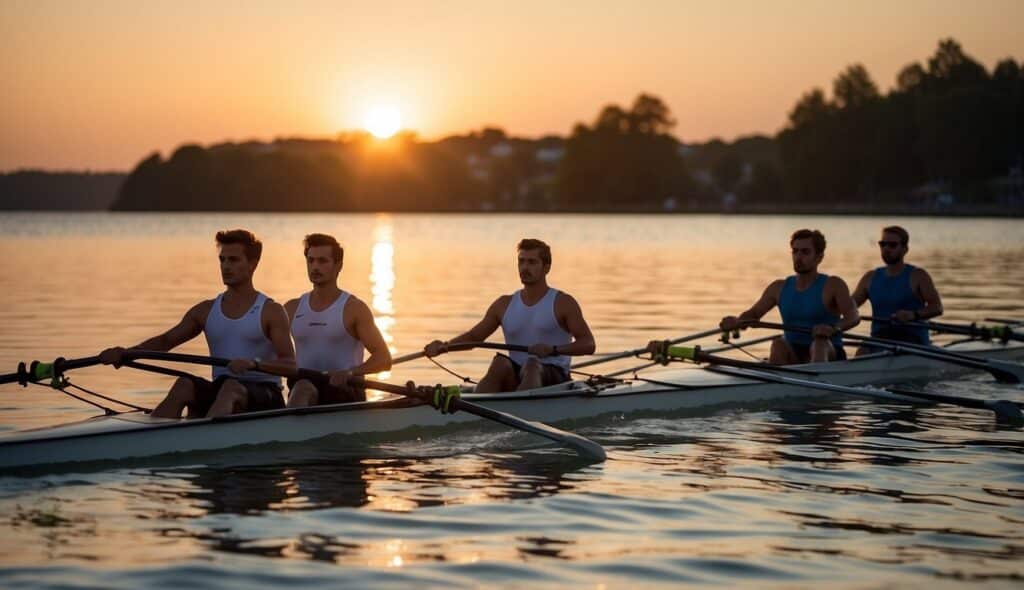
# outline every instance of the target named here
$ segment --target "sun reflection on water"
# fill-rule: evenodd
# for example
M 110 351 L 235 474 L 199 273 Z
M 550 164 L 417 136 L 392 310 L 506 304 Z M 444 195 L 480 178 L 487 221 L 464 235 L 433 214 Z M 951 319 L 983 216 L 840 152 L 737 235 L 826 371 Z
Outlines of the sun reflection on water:
M 396 323 L 392 294 L 395 285 L 393 231 L 392 219 L 387 215 L 378 215 L 375 220 L 374 243 L 371 253 L 371 270 L 370 275 L 372 299 L 371 304 L 374 314 L 375 322 L 391 352 L 395 353 L 393 330 Z M 379 379 L 388 379 L 391 374 L 390 370 L 379 374 Z

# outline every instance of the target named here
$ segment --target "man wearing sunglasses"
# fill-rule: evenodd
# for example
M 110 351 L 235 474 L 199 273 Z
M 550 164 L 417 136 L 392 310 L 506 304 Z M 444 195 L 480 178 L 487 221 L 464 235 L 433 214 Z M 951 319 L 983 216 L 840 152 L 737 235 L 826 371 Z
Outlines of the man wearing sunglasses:
M 873 321 L 871 328 L 872 336 L 893 340 L 923 344 L 930 344 L 928 327 L 915 323 L 939 316 L 943 313 L 942 302 L 930 276 L 924 269 L 905 263 L 904 259 L 909 249 L 909 233 L 903 227 L 889 226 L 882 229 L 881 238 L 878 243 L 885 266 L 866 272 L 852 294 L 855 302 L 859 307 L 867 300 L 871 300 Z

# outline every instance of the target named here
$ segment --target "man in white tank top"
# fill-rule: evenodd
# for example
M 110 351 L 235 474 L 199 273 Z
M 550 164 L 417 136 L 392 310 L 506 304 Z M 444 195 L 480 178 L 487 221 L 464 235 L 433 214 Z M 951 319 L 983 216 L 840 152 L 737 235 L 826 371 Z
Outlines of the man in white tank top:
M 482 342 L 501 326 L 507 344 L 529 346 L 529 351 L 495 355 L 486 374 L 477 385 L 476 392 L 483 393 L 531 389 L 569 381 L 570 361 L 569 356 L 593 354 L 595 347 L 595 340 L 576 300 L 568 294 L 549 287 L 545 279 L 551 268 L 551 248 L 541 240 L 523 238 L 517 246 L 519 275 L 524 288 L 512 294 L 501 296 L 493 302 L 480 322 L 468 331 L 446 342 L 436 340 L 424 347 L 427 356 L 435 356 L 447 350 L 447 345 L 468 342 Z
M 219 231 L 216 236 L 222 279 L 227 289 L 214 299 L 202 301 L 191 308 L 176 326 L 133 347 L 146 350 L 168 351 L 204 333 L 210 349 L 210 356 L 235 359 L 226 367 L 214 367 L 212 381 L 196 377 L 178 378 L 165 398 L 152 412 L 153 417 L 179 418 L 187 406 L 189 418 L 222 416 L 240 412 L 272 409 L 284 407 L 280 378 L 256 371 L 261 359 L 277 360 L 281 364 L 294 366 L 294 353 L 288 330 L 287 316 L 282 306 L 255 290 L 252 279 L 262 252 L 262 243 L 248 230 Z M 125 349 L 120 346 L 104 350 L 100 355 L 104 363 L 118 366 L 122 360 Z
M 313 289 L 299 298 L 288 301 L 285 305 L 296 347 L 297 367 L 329 373 L 329 381 L 315 383 L 307 379 L 289 379 L 288 407 L 330 404 L 365 400 L 365 390 L 349 387 L 347 383 L 349 377 L 386 371 L 391 368 L 391 354 L 376 324 L 371 310 L 362 300 L 339 288 L 338 277 L 343 265 L 344 251 L 335 238 L 324 234 L 309 234 L 304 241 L 304 252 L 309 280 L 313 285 Z M 371 354 L 364 362 L 364 349 Z

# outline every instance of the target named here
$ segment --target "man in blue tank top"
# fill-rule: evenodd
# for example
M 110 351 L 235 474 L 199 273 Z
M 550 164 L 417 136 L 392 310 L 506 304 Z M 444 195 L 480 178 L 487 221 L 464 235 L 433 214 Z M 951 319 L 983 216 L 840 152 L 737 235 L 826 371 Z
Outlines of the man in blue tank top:
M 800 229 L 792 234 L 790 241 L 794 275 L 772 282 L 753 306 L 738 316 L 726 316 L 719 325 L 725 330 L 741 329 L 759 318 L 778 305 L 784 325 L 812 330 L 811 334 L 800 331 L 785 331 L 783 336 L 772 341 L 769 362 L 773 364 L 798 364 L 846 359 L 840 332 L 853 328 L 860 322 L 859 314 L 845 282 L 840 278 L 819 273 L 818 268 L 824 256 L 827 241 L 819 230 Z
M 284 404 L 280 378 L 257 371 L 260 359 L 276 360 L 286 365 L 294 363 L 294 352 L 289 334 L 287 316 L 282 306 L 255 290 L 252 278 L 261 257 L 262 244 L 249 230 L 237 229 L 217 232 L 216 237 L 222 280 L 227 289 L 215 298 L 203 301 L 189 309 L 179 323 L 167 331 L 144 341 L 132 348 L 159 351 L 168 351 L 202 334 L 206 334 L 211 356 L 233 358 L 227 368 L 215 367 L 213 381 L 198 377 L 178 378 L 164 399 L 152 412 L 152 416 L 163 418 L 180 418 L 184 409 L 188 407 L 188 417 L 217 417 L 241 412 L 283 408 Z M 126 349 L 115 346 L 99 353 L 103 363 L 119 366 Z
M 551 250 L 547 244 L 538 239 L 522 239 L 517 246 L 518 268 L 523 288 L 515 293 L 498 297 L 490 306 L 481 321 L 468 331 L 446 342 L 435 340 L 425 347 L 426 356 L 435 356 L 447 350 L 448 345 L 469 342 L 482 342 L 501 326 L 507 344 L 529 346 L 529 352 L 513 352 L 495 355 L 486 374 L 477 385 L 475 392 L 486 393 L 532 389 L 569 381 L 570 356 L 592 354 L 596 348 L 594 338 L 577 301 L 568 294 L 549 287 L 545 279 L 551 268 Z
M 909 249 L 909 232 L 900 226 L 889 226 L 882 229 L 881 238 L 878 243 L 885 266 L 867 272 L 861 279 L 853 293 L 854 302 L 860 307 L 867 300 L 871 301 L 873 318 L 870 334 L 875 337 L 921 344 L 931 344 L 927 326 L 906 324 L 940 316 L 944 312 L 941 299 L 930 276 L 924 269 L 905 263 L 904 259 Z M 872 352 L 871 347 L 862 347 L 857 354 Z
M 311 291 L 285 304 L 296 349 L 296 364 L 300 367 L 329 373 L 329 380 L 315 382 L 308 379 L 289 378 L 288 408 L 362 401 L 366 400 L 365 389 L 350 387 L 347 382 L 350 376 L 377 373 L 391 369 L 392 357 L 369 306 L 359 298 L 338 287 L 338 278 L 343 266 L 344 250 L 333 236 L 315 233 L 306 236 L 303 243 L 308 278 L 314 287 Z M 363 360 L 363 350 L 370 352 L 369 359 Z

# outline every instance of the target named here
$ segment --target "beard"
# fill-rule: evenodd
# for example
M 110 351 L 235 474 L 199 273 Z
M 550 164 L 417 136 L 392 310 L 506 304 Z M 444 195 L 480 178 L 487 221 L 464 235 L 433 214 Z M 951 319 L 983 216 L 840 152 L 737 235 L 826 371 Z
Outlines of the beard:
M 903 261 L 903 254 L 891 253 L 887 252 L 882 254 L 882 258 L 884 262 L 888 265 L 897 264 Z

